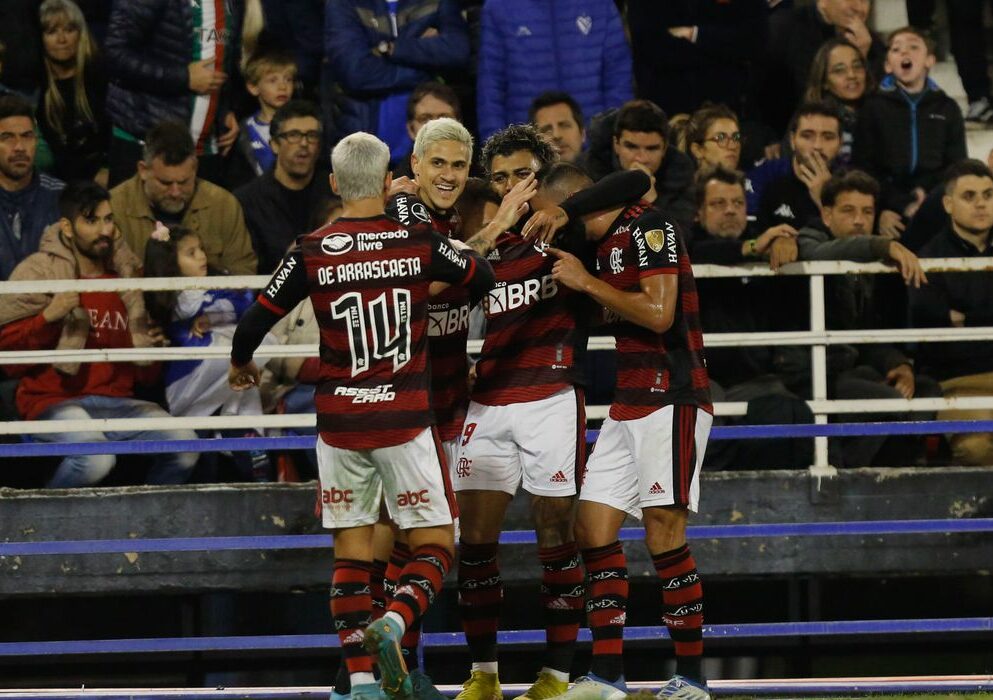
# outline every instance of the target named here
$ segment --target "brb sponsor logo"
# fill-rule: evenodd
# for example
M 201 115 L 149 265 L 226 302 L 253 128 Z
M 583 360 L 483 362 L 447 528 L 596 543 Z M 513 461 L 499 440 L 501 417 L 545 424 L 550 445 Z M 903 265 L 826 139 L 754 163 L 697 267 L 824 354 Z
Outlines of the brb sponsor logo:
M 467 304 L 456 308 L 428 312 L 428 337 L 435 337 L 449 335 L 467 329 L 469 325 L 470 308 Z
M 353 503 L 353 489 L 339 489 L 335 487 L 322 490 L 322 503 L 328 505 L 349 504 Z
M 550 275 L 545 275 L 538 279 L 529 279 L 522 282 L 498 284 L 495 288 L 490 291 L 485 299 L 485 308 L 487 315 L 491 316 L 521 308 L 555 296 L 558 290 L 557 284 Z
M 400 507 L 415 507 L 423 504 L 427 504 L 431 503 L 427 488 L 417 491 L 406 491 L 397 495 L 397 505 Z

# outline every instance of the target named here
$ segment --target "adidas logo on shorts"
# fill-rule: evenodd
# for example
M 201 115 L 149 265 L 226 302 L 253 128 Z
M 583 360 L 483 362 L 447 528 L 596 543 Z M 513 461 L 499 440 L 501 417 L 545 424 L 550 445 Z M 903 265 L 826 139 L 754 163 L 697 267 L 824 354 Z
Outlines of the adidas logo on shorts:
M 550 483 L 567 483 L 568 480 L 563 471 L 559 470 L 550 479 Z
M 649 495 L 665 495 L 665 490 L 659 482 L 655 482 L 649 489 Z

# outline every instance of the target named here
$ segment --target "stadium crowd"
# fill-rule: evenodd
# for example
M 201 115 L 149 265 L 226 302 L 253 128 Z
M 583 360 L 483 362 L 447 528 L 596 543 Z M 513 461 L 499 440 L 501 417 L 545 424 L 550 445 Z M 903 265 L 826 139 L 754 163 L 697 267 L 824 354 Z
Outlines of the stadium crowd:
M 951 44 L 970 100 L 965 114 L 929 77 L 937 51 L 922 4 L 907 2 L 920 29 L 908 27 L 882 37 L 869 28 L 870 0 L 769 1 L 765 0 L 567 0 L 544 4 L 512 0 L 230 0 L 200 3 L 177 0 L 11 0 L 0 31 L 0 279 L 29 280 L 100 277 L 271 274 L 296 238 L 338 217 L 342 205 L 329 186 L 330 148 L 356 130 L 374 134 L 389 146 L 396 191 L 417 191 L 412 142 L 424 125 L 443 116 L 462 121 L 484 146 L 472 150 L 468 179 L 449 183 L 457 215 L 448 232 L 464 240 L 479 232 L 517 181 L 555 160 L 576 165 L 595 182 L 616 171 L 642 169 L 652 174 L 645 199 L 677 224 L 694 262 L 726 265 L 763 261 L 774 269 L 795 260 L 887 261 L 902 274 L 835 277 L 827 282 L 829 329 L 988 325 L 993 292 L 988 273 L 923 275 L 918 257 L 989 255 L 993 183 L 987 164 L 966 159 L 965 126 L 993 126 L 981 28 L 950 2 Z M 261 385 L 247 396 L 230 393 L 218 361 L 5 365 L 2 401 L 8 418 L 246 415 L 311 411 L 319 360 L 269 361 Z M 9 295 L 0 307 L 0 347 L 4 350 L 226 345 L 253 297 L 247 290 L 203 290 L 174 293 Z M 828 359 L 829 397 L 854 399 L 980 395 L 993 392 L 993 353 L 988 343 L 925 343 L 918 346 L 831 346 Z M 715 400 L 748 401 L 747 423 L 809 422 L 810 356 L 804 347 L 711 348 L 706 355 Z M 807 284 L 801 277 L 703 279 L 699 284 L 702 326 L 707 333 L 807 329 Z M 832 463 L 843 466 L 924 464 L 926 459 L 993 465 L 993 436 L 952 435 L 942 455 L 931 440 L 871 437 L 832 441 Z M 220 460 L 170 454 L 146 474 L 151 483 L 235 479 L 268 480 L 314 474 L 314 465 L 260 452 Z M 706 464 L 719 468 L 806 466 L 811 460 L 809 440 L 712 443 Z M 531 160 L 486 156 L 490 138 L 512 124 L 531 124 L 548 145 Z M 51 487 L 98 484 L 115 466 L 109 455 L 66 458 L 47 482 Z M 590 403 L 610 403 L 615 382 L 611 353 L 591 352 L 582 378 Z M 266 343 L 313 342 L 318 336 L 312 313 L 301 307 L 271 330 Z M 36 434 L 34 440 L 93 440 L 193 436 L 191 430 L 141 433 Z M 940 418 L 993 417 L 991 411 L 958 412 Z M 858 420 L 901 418 L 894 414 L 862 414 Z

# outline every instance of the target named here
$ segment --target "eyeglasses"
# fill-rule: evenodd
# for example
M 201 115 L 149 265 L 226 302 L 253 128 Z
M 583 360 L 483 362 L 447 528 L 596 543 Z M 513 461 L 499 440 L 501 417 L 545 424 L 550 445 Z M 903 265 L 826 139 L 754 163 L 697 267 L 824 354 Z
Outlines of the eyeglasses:
M 279 134 L 276 138 L 282 139 L 291 144 L 298 144 L 305 140 L 309 143 L 318 143 L 321 138 L 321 132 L 315 130 L 304 132 L 297 130 L 291 130 Z
M 722 148 L 727 148 L 732 145 L 740 145 L 742 136 L 740 132 L 734 132 L 730 134 L 723 132 L 721 132 L 712 137 L 703 140 L 711 142 Z

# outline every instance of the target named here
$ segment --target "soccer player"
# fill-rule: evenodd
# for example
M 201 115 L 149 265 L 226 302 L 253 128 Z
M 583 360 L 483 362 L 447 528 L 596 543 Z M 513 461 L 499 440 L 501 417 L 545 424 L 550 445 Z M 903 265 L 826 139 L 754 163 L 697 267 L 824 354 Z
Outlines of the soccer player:
M 512 229 L 521 214 L 514 197 L 537 181 L 537 174 L 558 158 L 549 143 L 530 125 L 513 125 L 493 135 L 484 146 L 483 159 L 495 191 L 507 193 L 493 223 L 466 242 L 492 262 L 498 283 L 484 300 L 486 331 L 453 478 L 460 508 L 459 597 L 463 626 L 473 663 L 471 675 L 459 696 L 460 700 L 492 700 L 502 697 L 498 675 L 497 638 L 502 588 L 497 558 L 498 542 L 506 509 L 521 483 L 529 494 L 542 568 L 542 594 L 546 628 L 546 654 L 537 680 L 521 698 L 550 698 L 565 692 L 583 610 L 583 576 L 572 528 L 577 474 L 585 460 L 585 418 L 582 377 L 587 335 L 585 320 L 591 315 L 586 298 L 555 283 L 550 274 L 555 260 L 544 253 L 544 246 Z M 570 192 L 555 186 L 551 178 L 530 203 L 537 206 L 560 204 Z M 566 230 L 564 241 L 580 254 L 587 243 L 580 230 Z M 637 195 L 647 190 L 650 183 L 646 175 L 626 173 L 627 183 L 643 184 Z M 592 184 L 575 166 L 563 164 L 554 167 L 579 173 L 585 184 Z M 626 186 L 617 202 L 631 198 L 631 187 Z M 500 215 L 517 213 L 509 222 Z
M 709 700 L 709 692 L 701 673 L 703 601 L 701 583 L 685 536 L 688 513 L 698 509 L 700 471 L 712 420 L 712 408 L 699 319 L 695 282 L 679 229 L 660 212 L 643 202 L 582 217 L 588 236 L 598 241 L 596 277 L 590 273 L 576 256 L 555 247 L 548 250 L 557 259 L 551 275 L 556 285 L 586 294 L 605 309 L 616 340 L 617 380 L 615 397 L 583 477 L 575 531 L 590 584 L 587 599 L 588 620 L 594 642 L 591 673 L 577 680 L 562 700 L 618 700 L 626 695 L 622 661 L 622 641 L 628 590 L 626 561 L 617 535 L 627 514 L 644 520 L 646 542 L 660 580 L 664 622 L 675 645 L 676 674 L 662 689 L 659 696 L 695 700 Z
M 230 382 L 235 389 L 257 384 L 260 375 L 251 357 L 270 327 L 309 294 L 320 329 L 321 380 L 315 397 L 318 419 L 317 453 L 321 484 L 323 524 L 335 532 L 335 560 L 330 605 L 351 680 L 351 696 L 356 700 L 375 700 L 382 693 L 371 672 L 374 656 L 382 677 L 382 692 L 393 698 L 411 696 L 412 688 L 399 644 L 404 632 L 419 621 L 440 589 L 453 557 L 453 502 L 446 464 L 429 404 L 429 365 L 427 355 L 427 298 L 432 280 L 462 285 L 478 296 L 493 286 L 493 273 L 486 260 L 463 252 L 464 244 L 444 238 L 423 221 L 403 225 L 385 216 L 384 200 L 390 184 L 388 146 L 362 131 L 344 138 L 332 151 L 332 188 L 343 200 L 343 217 L 301 238 L 279 267 L 264 291 L 243 317 L 233 339 Z M 379 519 L 381 502 L 408 540 L 412 557 L 400 573 L 397 588 L 383 618 L 371 622 L 370 568 L 373 552 L 373 526 Z

